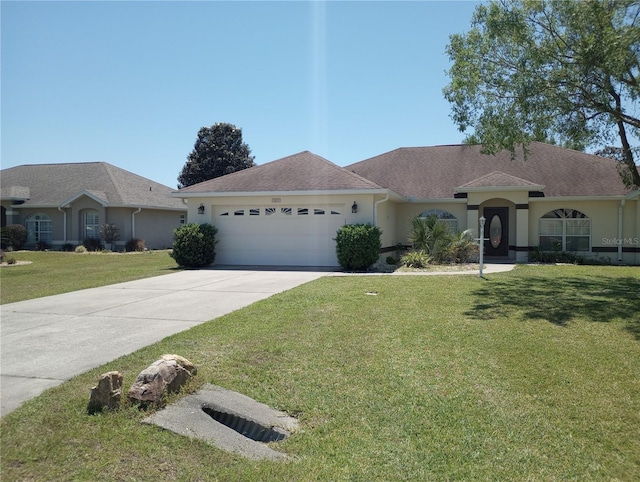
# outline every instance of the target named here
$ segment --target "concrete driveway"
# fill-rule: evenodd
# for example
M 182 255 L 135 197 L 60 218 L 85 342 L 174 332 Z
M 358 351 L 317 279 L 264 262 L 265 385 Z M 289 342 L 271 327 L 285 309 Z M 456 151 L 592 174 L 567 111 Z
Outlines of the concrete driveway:
M 49 388 L 58 385 L 72 377 L 156 342 L 170 335 L 244 307 L 254 302 L 321 277 L 330 273 L 321 269 L 284 270 L 216 268 L 212 269 L 184 271 L 146 279 L 9 304 L 0 306 L 1 323 L 0 328 L 0 415 L 4 415 Z

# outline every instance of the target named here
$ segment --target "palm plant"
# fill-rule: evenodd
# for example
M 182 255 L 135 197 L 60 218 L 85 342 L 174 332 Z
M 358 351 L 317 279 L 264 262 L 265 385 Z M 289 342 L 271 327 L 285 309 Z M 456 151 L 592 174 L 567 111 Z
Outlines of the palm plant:
M 409 235 L 409 240 L 415 250 L 422 251 L 426 253 L 437 262 L 441 261 L 441 256 L 446 247 L 450 243 L 451 235 L 446 224 L 438 220 L 437 215 L 432 215 L 425 218 L 418 216 L 412 219 L 411 226 L 411 231 Z
M 446 257 L 448 262 L 455 263 L 466 263 L 475 259 L 478 253 L 478 246 L 473 237 L 473 230 L 467 228 L 467 230 L 450 235 L 450 241 L 446 248 Z

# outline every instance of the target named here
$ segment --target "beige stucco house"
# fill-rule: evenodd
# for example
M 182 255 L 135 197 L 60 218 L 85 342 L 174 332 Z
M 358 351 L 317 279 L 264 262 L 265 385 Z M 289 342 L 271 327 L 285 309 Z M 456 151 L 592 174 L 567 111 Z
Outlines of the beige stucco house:
M 383 251 L 392 251 L 397 244 L 406 244 L 410 221 L 414 216 L 435 213 L 456 230 L 472 229 L 478 235 L 481 217 L 485 217 L 485 252 L 489 258 L 525 262 L 533 249 L 571 251 L 587 257 L 608 257 L 613 263 L 640 264 L 640 191 L 629 191 L 622 183 L 613 160 L 541 143 L 532 143 L 525 161 L 523 154 L 513 159 L 507 151 L 495 156 L 482 155 L 479 146 L 456 145 L 397 149 L 343 168 L 307 151 L 185 188 L 172 194 L 188 203 L 188 222 L 211 223 L 219 229 L 216 264 L 337 266 L 334 236 L 341 224 L 370 223 L 381 227 Z
M 171 196 L 172 189 L 168 187 L 104 162 L 82 163 L 26 165 L 5 169 L 0 172 L 0 191 L 2 226 L 9 224 L 22 224 L 27 227 L 28 235 L 27 246 L 32 247 L 41 241 L 53 249 L 59 248 L 66 244 L 77 245 L 82 244 L 85 238 L 99 237 L 99 226 L 106 223 L 116 225 L 120 238 L 115 244 L 114 249 L 122 249 L 127 241 L 135 238 L 144 240 L 146 247 L 152 249 L 170 248 L 173 241 L 173 230 L 186 222 L 186 204 L 181 200 Z

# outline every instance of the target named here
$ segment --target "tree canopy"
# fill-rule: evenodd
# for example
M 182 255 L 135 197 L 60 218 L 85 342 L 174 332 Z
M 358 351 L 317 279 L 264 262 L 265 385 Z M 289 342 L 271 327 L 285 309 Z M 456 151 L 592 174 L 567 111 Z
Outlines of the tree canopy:
M 469 32 L 452 35 L 446 51 L 453 63 L 448 73 L 450 81 L 442 93 L 452 106 L 452 118 L 462 132 L 473 129 L 464 142 L 482 144 L 484 153 L 495 153 L 506 148 L 515 156 L 517 146 L 526 146 L 532 141 L 549 142 L 576 149 L 618 147 L 629 187 L 640 188 L 640 175 L 634 158 L 635 144 L 640 138 L 640 110 L 638 104 L 640 93 L 640 3 L 636 0 L 496 0 L 476 7 Z
M 254 158 L 248 145 L 242 140 L 242 130 L 229 123 L 217 123 L 209 127 L 203 127 L 199 130 L 194 148 L 188 156 L 185 164 L 178 178 L 178 185 L 179 189 L 254 166 Z

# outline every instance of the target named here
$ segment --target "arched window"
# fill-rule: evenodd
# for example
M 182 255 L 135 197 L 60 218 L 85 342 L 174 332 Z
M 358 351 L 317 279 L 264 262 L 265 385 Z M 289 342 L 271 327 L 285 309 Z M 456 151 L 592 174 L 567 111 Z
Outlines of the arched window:
M 583 213 L 577 210 L 560 208 L 547 213 L 540 219 L 539 226 L 539 246 L 542 251 L 590 251 L 591 227 L 591 220 Z
M 94 210 L 88 210 L 83 213 L 83 230 L 85 239 L 94 239 L 100 237 L 99 226 L 99 213 Z
M 437 209 L 432 209 L 423 212 L 420 215 L 421 218 L 427 218 L 433 215 L 437 216 L 437 219 L 447 225 L 450 232 L 455 234 L 458 230 L 458 221 L 456 217 L 448 211 Z
M 50 244 L 52 240 L 52 221 L 49 216 L 39 213 L 31 215 L 26 219 L 25 224 L 27 231 L 27 244 L 33 245 L 42 242 Z

